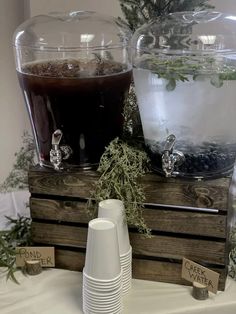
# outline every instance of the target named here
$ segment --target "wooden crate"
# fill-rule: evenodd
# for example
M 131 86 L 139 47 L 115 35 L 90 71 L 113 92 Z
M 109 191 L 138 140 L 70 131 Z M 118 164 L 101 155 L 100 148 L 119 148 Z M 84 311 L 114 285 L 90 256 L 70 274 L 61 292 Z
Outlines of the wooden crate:
M 190 284 L 181 277 L 181 264 L 183 256 L 220 273 L 220 282 L 219 289 L 224 290 L 227 273 L 228 253 L 227 243 L 228 197 L 230 178 L 224 178 L 208 181 L 191 181 L 163 178 L 155 174 L 145 175 L 142 183 L 145 191 L 147 202 L 144 212 L 144 217 L 148 225 L 153 231 L 153 237 L 149 239 L 145 238 L 134 229 L 130 227 L 130 238 L 133 251 L 133 278 L 182 284 Z M 32 236 L 35 243 L 41 245 L 53 245 L 56 249 L 56 267 L 61 268 L 81 271 L 84 263 L 86 244 L 88 217 L 86 211 L 86 202 L 98 177 L 96 173 L 91 171 L 56 172 L 52 170 L 35 167 L 29 170 L 29 187 L 31 195 L 30 206 L 32 221 Z

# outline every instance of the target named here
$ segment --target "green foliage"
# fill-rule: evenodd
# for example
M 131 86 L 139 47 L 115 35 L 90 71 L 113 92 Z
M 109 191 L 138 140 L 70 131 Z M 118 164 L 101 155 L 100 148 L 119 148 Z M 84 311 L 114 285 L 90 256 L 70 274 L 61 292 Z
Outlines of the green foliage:
M 14 274 L 16 270 L 15 262 L 16 256 L 15 248 L 18 246 L 27 246 L 32 244 L 31 237 L 30 226 L 31 228 L 31 222 L 30 218 L 19 216 L 16 220 L 9 217 L 5 217 L 9 220 L 9 222 L 12 226 L 10 230 L 0 232 L 0 267 L 6 267 L 7 279 L 11 278 L 14 282 L 18 283 L 16 279 Z
M 232 246 L 232 250 L 230 251 L 229 258 L 229 276 L 236 280 L 236 226 L 231 230 L 230 235 L 230 239 L 229 239 Z
M 150 234 L 150 230 L 146 225 L 142 216 L 143 204 L 145 200 L 145 196 L 142 188 L 137 181 L 144 175 L 148 168 L 148 158 L 144 152 L 130 146 L 119 139 L 115 138 L 106 149 L 100 160 L 98 171 L 101 175 L 91 195 L 91 198 L 88 203 L 88 210 L 94 218 L 97 214 L 98 203 L 103 200 L 112 198 L 119 199 L 124 203 L 126 214 L 127 223 L 136 227 L 141 232 L 149 236 Z
M 184 82 L 189 81 L 190 77 L 196 81 L 209 79 L 210 83 L 217 88 L 223 87 L 224 80 L 231 80 L 236 79 L 236 73 L 235 69 L 229 66 L 225 65 L 220 68 L 215 59 L 211 57 L 207 57 L 198 59 L 193 57 L 189 57 L 169 58 L 171 59 L 163 58 L 157 58 L 150 55 L 146 57 L 144 66 L 148 68 L 160 78 L 167 80 L 166 87 L 167 91 L 173 91 L 176 87 L 177 82 L 180 81 Z
M 123 114 L 124 118 L 123 134 L 124 138 L 129 140 L 130 141 L 131 139 L 136 140 L 143 138 L 143 136 L 142 126 L 139 112 L 138 107 L 136 95 L 134 90 L 134 86 L 132 83 L 128 96 L 125 101 Z
M 137 28 L 155 18 L 174 12 L 188 11 L 209 9 L 214 7 L 209 5 L 207 0 L 119 0 L 122 11 L 128 24 L 132 31 L 136 30 Z
M 17 190 L 26 189 L 28 188 L 28 172 L 29 166 L 34 164 L 35 151 L 35 147 L 33 139 L 27 132 L 24 132 L 23 137 L 23 145 L 19 151 L 15 153 L 16 160 L 10 173 L 4 182 L 0 187 L 0 192 L 5 192 L 13 190 Z

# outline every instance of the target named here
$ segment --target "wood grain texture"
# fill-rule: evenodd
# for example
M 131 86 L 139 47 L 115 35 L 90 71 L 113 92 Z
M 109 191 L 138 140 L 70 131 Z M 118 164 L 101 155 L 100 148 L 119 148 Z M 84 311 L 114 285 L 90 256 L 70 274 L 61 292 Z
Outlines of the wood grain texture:
M 181 277 L 181 272 L 182 264 L 178 263 L 174 263 L 162 261 L 149 260 L 141 259 L 134 259 L 132 264 L 133 270 L 133 277 L 139 279 L 147 280 L 164 282 L 180 284 L 185 285 L 193 285 L 190 283 Z M 225 288 L 226 279 L 227 275 L 227 268 L 222 268 L 224 269 L 213 267 L 209 268 L 216 271 L 220 274 L 219 285 L 218 289 L 223 291 Z
M 227 210 L 228 204 L 228 195 L 230 180 L 230 178 L 222 178 L 213 180 L 203 181 L 196 181 L 192 180 L 168 178 L 164 178 L 154 174 L 150 174 L 145 176 L 142 180 L 143 185 L 146 197 L 148 203 L 153 203 L 166 204 L 176 206 L 181 206 L 201 208 L 213 208 L 221 210 Z
M 85 262 L 85 252 L 71 251 L 66 249 L 66 250 L 58 248 L 56 248 L 55 251 L 55 267 L 58 268 L 65 269 L 82 272 Z
M 199 213 L 184 211 L 175 211 L 171 209 L 149 208 L 145 208 L 143 211 L 143 216 L 149 228 L 155 231 L 169 232 L 176 233 L 207 236 L 212 237 L 226 238 L 226 216 L 222 215 L 205 213 Z M 31 217 L 34 219 L 40 219 L 65 222 L 84 223 L 88 223 L 89 217 L 86 211 L 86 202 L 78 201 L 68 201 L 37 198 L 31 197 L 30 204 Z
M 130 232 L 130 240 L 134 255 L 135 254 L 142 255 L 148 257 L 158 257 L 176 259 L 180 260 L 184 257 L 198 261 L 214 264 L 224 265 L 226 252 L 225 253 L 226 246 L 224 242 L 186 238 L 182 238 L 159 235 L 156 235 L 151 238 L 145 238 L 140 234 Z M 87 228 L 55 224 L 51 224 L 32 222 L 32 238 L 34 242 L 55 245 L 59 245 L 72 247 L 85 248 L 87 240 Z
M 94 187 L 94 183 L 95 183 L 98 177 L 96 172 L 89 171 L 57 172 L 50 169 L 36 167 L 29 170 L 29 189 L 31 193 L 62 196 L 86 198 L 90 198 L 90 194 Z
M 132 276 L 133 278 L 146 280 L 164 282 L 186 285 L 191 285 L 193 284 L 181 278 L 181 264 L 177 263 L 173 263 L 164 261 L 148 260 L 133 258 L 132 261 Z M 85 258 L 85 252 L 79 252 L 67 250 L 56 248 L 55 253 L 55 260 L 57 268 L 67 269 L 77 271 L 82 271 L 84 266 Z M 214 267 L 211 267 L 212 270 L 216 271 L 220 274 L 219 289 L 224 291 L 227 274 L 227 269 L 225 268 L 222 269 Z
M 89 217 L 86 211 L 86 202 L 62 200 L 57 200 L 38 198 L 34 198 L 30 197 L 30 210 L 32 219 L 37 219 L 50 220 L 60 222 L 88 223 Z
M 61 245 L 73 247 L 85 248 L 87 240 L 87 228 L 78 228 L 80 227 L 62 225 L 32 222 L 31 227 L 31 234 L 33 242 L 37 243 L 41 243 L 53 245 Z
M 158 204 L 189 207 L 204 208 L 212 208 L 222 210 L 227 210 L 228 200 L 228 191 L 230 182 L 230 178 L 225 178 L 200 182 L 177 179 L 169 179 L 161 177 L 155 174 L 148 174 L 141 181 L 145 192 L 147 204 Z M 94 184 L 98 178 L 98 174 L 93 171 L 85 171 L 57 172 L 51 169 L 47 169 L 38 167 L 32 167 L 29 172 L 29 184 L 30 192 L 34 194 L 42 194 L 63 196 L 84 198 L 86 199 L 90 197 L 91 192 L 94 188 Z
M 180 260 L 184 257 L 193 260 L 197 262 L 199 261 L 207 263 L 217 264 L 224 265 L 225 261 L 226 246 L 224 242 L 205 240 L 185 238 L 171 237 L 159 235 L 154 236 L 148 239 L 137 233 L 130 233 L 130 241 L 133 248 L 134 254 L 138 254 L 149 257 L 155 257 L 172 258 Z

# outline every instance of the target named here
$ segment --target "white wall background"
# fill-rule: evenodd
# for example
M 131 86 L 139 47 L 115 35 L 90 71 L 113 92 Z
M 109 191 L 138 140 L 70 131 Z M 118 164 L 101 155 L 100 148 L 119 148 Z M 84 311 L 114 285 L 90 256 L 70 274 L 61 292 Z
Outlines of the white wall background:
M 12 46 L 12 36 L 14 31 L 19 24 L 23 22 L 25 16 L 24 3 L 28 3 L 29 7 L 26 8 L 31 15 L 45 14 L 49 12 L 77 10 L 91 10 L 116 16 L 122 16 L 118 0 L 30 0 L 0 0 L 0 37 L 1 41 L 0 50 L 0 185 L 12 168 L 14 160 L 14 153 L 19 150 L 21 143 L 21 137 L 24 129 L 30 129 L 28 119 L 21 94 L 16 77 Z M 236 0 L 212 0 L 209 2 L 216 6 L 216 10 L 236 13 Z
M 91 10 L 116 16 L 120 16 L 122 15 L 119 4 L 119 0 L 39 0 L 41 1 L 35 0 L 30 0 L 31 8 L 31 14 L 36 15 L 54 11 L 80 10 Z M 217 10 L 224 12 L 236 12 L 236 0 L 211 0 L 208 2 L 215 6 Z
M 215 7 L 218 11 L 230 13 L 236 13 L 236 0 L 210 0 L 209 3 L 215 6 Z
M 12 36 L 15 29 L 19 24 L 23 22 L 25 14 L 23 3 L 25 1 L 7 0 L 0 0 L 0 38 L 1 42 L 0 47 L 0 184 L 11 169 L 14 159 L 14 153 L 20 148 L 21 142 L 22 130 L 29 128 L 28 118 L 25 113 L 25 109 L 21 93 L 16 76 L 12 44 Z
M 101 13 L 108 14 L 115 16 L 121 16 L 121 12 L 119 2 L 118 0 L 39 0 L 41 1 L 35 0 L 30 0 L 31 11 L 31 15 L 36 15 L 50 12 L 59 11 L 82 10 L 89 10 L 96 11 Z

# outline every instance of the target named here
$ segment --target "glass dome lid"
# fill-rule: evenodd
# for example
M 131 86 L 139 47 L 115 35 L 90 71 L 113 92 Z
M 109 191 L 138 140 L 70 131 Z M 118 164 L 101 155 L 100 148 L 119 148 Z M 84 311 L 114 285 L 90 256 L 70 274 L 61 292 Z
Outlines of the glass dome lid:
M 36 16 L 28 20 L 19 26 L 14 33 L 13 41 L 14 47 L 27 47 L 36 50 L 49 50 L 60 51 L 88 49 L 113 49 L 126 46 L 131 38 L 131 33 L 127 26 L 117 19 L 116 18 L 90 11 L 73 11 L 75 12 L 59 13 L 59 12 Z
M 148 52 L 152 52 L 175 53 L 175 55 L 179 49 L 182 53 L 206 53 L 219 52 L 228 53 L 235 52 L 236 48 L 236 15 L 229 14 L 212 11 L 200 11 L 196 12 L 180 12 L 167 15 L 169 16 L 161 17 L 144 25 L 135 32 L 132 41 L 132 47 L 136 49 Z

